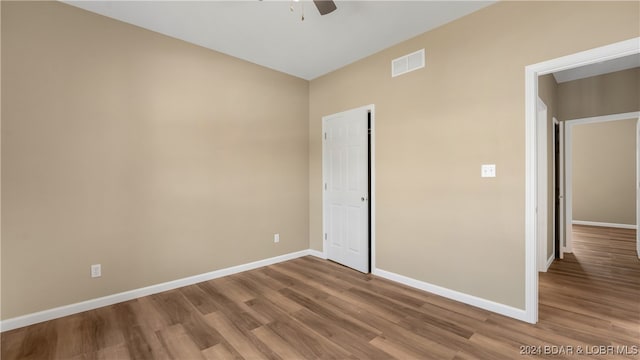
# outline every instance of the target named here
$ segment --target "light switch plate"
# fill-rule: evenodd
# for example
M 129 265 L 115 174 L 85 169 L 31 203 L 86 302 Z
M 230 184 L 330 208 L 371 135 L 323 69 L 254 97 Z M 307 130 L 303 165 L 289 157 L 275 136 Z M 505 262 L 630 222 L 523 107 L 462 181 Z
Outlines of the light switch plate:
M 488 177 L 496 177 L 496 165 L 494 164 L 483 164 L 481 167 L 481 177 L 485 178 Z
M 91 277 L 94 278 L 101 277 L 101 264 L 93 264 L 95 265 L 91 265 Z

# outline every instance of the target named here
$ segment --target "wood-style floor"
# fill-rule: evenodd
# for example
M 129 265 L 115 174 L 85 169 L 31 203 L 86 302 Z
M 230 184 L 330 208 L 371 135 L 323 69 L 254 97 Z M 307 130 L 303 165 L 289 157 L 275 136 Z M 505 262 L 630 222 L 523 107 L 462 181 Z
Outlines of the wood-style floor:
M 574 241 L 575 253 L 553 264 L 548 273 L 540 275 L 540 322 L 534 326 L 369 275 L 364 275 L 328 261 L 306 257 L 226 277 L 3 333 L 1 359 L 203 359 L 316 359 L 320 358 L 351 359 L 505 359 L 536 358 L 571 359 L 590 358 L 621 358 L 638 359 L 633 346 L 640 346 L 640 263 L 635 254 L 635 231 L 628 230 L 576 227 Z M 626 355 L 614 355 L 618 346 L 628 346 Z M 583 346 L 583 354 L 577 355 L 577 346 Z

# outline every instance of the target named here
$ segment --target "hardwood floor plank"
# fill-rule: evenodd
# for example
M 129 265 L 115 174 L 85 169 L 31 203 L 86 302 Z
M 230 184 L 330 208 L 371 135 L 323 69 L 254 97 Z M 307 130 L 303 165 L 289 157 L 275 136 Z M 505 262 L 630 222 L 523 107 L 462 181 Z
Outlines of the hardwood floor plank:
M 527 344 L 512 339 L 496 338 L 484 335 L 480 333 L 475 333 L 470 339 L 469 344 L 472 348 L 465 349 L 466 352 L 471 353 L 475 353 L 486 358 L 499 359 L 499 358 L 508 359 L 533 359 L 535 356 L 524 355 L 520 354 L 520 347 Z M 480 353 L 479 348 L 484 351 Z M 493 354 L 494 355 L 486 356 L 489 354 Z
M 93 352 L 79 355 L 71 359 L 94 360 L 111 360 L 109 359 L 127 360 L 132 359 L 128 351 L 128 349 L 125 344 L 115 345 L 116 346 L 109 347 Z
M 196 344 L 194 343 L 181 324 L 175 324 L 158 331 L 157 334 L 160 341 L 167 350 L 172 359 L 204 359 L 204 358 Z
M 221 343 L 213 346 L 202 351 L 202 355 L 208 360 L 234 359 L 240 360 L 244 359 L 239 353 L 231 351 L 226 345 Z
M 135 300 L 114 305 L 112 308 L 119 325 L 127 350 L 127 356 L 134 359 L 154 358 L 158 359 L 161 358 L 165 359 L 169 358 L 167 354 L 157 340 L 157 335 L 150 330 L 145 332 L 143 328 L 144 324 L 139 324 L 134 308 L 137 302 Z M 156 339 L 156 346 L 152 347 L 149 343 L 149 334 L 152 342 Z
M 65 358 L 72 358 L 76 356 L 82 355 L 85 351 L 82 332 L 83 313 L 68 316 L 58 319 L 54 322 L 57 334 L 59 334 L 57 340 L 55 357 L 60 359 Z M 94 349 L 88 347 L 87 351 L 93 351 Z
M 130 356 L 135 359 L 170 359 L 171 357 L 161 342 L 157 334 L 158 331 L 170 325 L 165 323 L 163 318 L 156 312 L 152 305 L 153 303 L 147 298 L 142 298 L 120 304 L 114 305 L 114 310 L 118 315 L 118 305 L 126 304 L 130 309 L 135 319 L 131 319 L 130 315 L 123 318 L 120 324 L 121 328 L 128 346 Z M 160 327 L 161 323 L 166 325 Z
M 442 314 L 456 313 L 465 317 L 482 322 L 490 318 L 491 312 L 475 307 L 436 295 L 433 295 L 423 307 L 424 308 L 430 307 L 434 311 L 442 312 Z
M 193 304 L 189 302 L 182 292 L 178 289 L 151 296 L 161 310 L 161 312 L 171 325 L 177 324 L 181 324 L 184 331 L 199 350 L 205 349 L 217 344 L 221 341 L 221 335 L 207 324 L 202 315 Z
M 416 321 L 430 324 L 438 328 L 461 337 L 468 339 L 477 331 L 473 328 L 462 324 L 458 321 L 456 321 L 452 318 L 447 319 L 443 317 L 440 317 L 434 314 L 428 314 L 420 313 L 413 316 L 409 316 L 405 319 L 411 319 L 412 321 Z
M 124 338 L 117 321 L 113 308 L 104 308 L 104 307 L 74 315 L 79 320 L 76 328 L 80 334 L 79 341 L 80 339 L 79 350 L 83 353 L 98 353 L 100 350 L 113 347 L 124 343 Z M 68 342 L 72 339 L 67 335 L 67 330 L 64 325 L 57 328 L 59 349 L 64 347 L 64 343 Z
M 99 350 L 96 355 L 96 359 L 101 360 L 116 359 L 123 360 L 132 359 L 129 354 L 128 348 L 124 344 L 120 344 L 115 346 Z
M 144 323 L 154 332 L 164 328 L 170 325 L 167 318 L 163 316 L 153 300 L 149 297 L 142 297 L 131 303 L 130 305 L 135 313 L 137 321 L 141 324 Z
M 97 344 L 97 349 L 104 349 L 108 348 L 115 349 L 125 341 L 122 333 L 113 308 L 103 307 L 93 310 L 94 318 L 89 326 Z
M 354 284 L 365 282 L 367 282 L 374 278 L 372 274 L 364 274 L 357 271 L 353 271 L 349 268 L 331 261 L 328 261 L 309 256 L 305 257 L 299 259 L 304 261 L 307 266 L 314 268 L 320 271 L 323 271 L 337 278 L 348 282 Z
M 319 290 L 318 294 L 316 296 L 320 297 L 325 296 L 338 295 L 344 291 L 353 287 L 353 285 L 347 286 L 338 279 L 333 280 L 336 282 L 335 286 L 332 285 L 327 278 L 323 278 L 323 275 L 313 270 L 301 269 L 301 273 L 298 272 L 298 267 L 285 266 L 287 267 L 279 267 L 279 271 L 284 274 L 299 281 L 297 284 L 303 284 L 306 286 Z
M 200 287 L 196 286 L 188 286 L 178 289 L 182 294 L 193 306 L 197 308 L 200 313 L 204 315 L 217 311 L 218 307 L 216 306 L 215 302 L 210 299 L 206 292 L 203 291 Z
M 192 340 L 198 347 L 201 350 L 205 349 L 220 343 L 224 337 L 218 331 L 210 326 L 199 313 L 193 315 L 188 321 L 183 322 L 184 330 L 188 333 Z
M 385 340 L 390 340 L 404 347 L 410 351 L 421 354 L 430 354 L 442 358 L 446 358 L 453 357 L 456 351 L 446 346 L 426 338 L 420 336 L 400 326 L 396 323 L 374 312 L 370 312 L 360 304 L 350 302 L 336 297 L 332 297 L 326 300 L 339 308 L 343 309 L 346 314 L 368 324 L 374 328 L 378 329 Z
M 258 297 L 258 298 L 247 301 L 246 305 L 257 313 L 261 314 L 266 320 L 262 324 L 267 324 L 282 318 L 289 316 L 290 312 L 287 312 L 286 307 L 279 306 L 275 303 L 264 297 Z M 300 310 L 296 307 L 296 311 Z
M 0 359 L 3 358 L 18 359 L 23 346 L 27 331 L 32 331 L 34 325 L 17 329 L 9 331 L 2 333 L 0 344 L 0 350 L 1 352 Z
M 243 328 L 241 324 L 234 322 L 221 312 L 215 312 L 205 316 L 206 320 L 215 328 L 219 330 L 224 336 L 230 346 L 232 347 L 246 359 L 268 359 L 279 360 L 281 358 L 267 346 L 263 343 L 250 331 L 256 328 L 251 329 Z
M 378 336 L 382 334 L 382 331 L 370 325 L 367 317 L 363 315 L 366 314 L 359 305 L 355 305 L 355 312 L 348 312 L 348 302 L 343 300 L 340 302 L 338 297 L 330 297 L 323 301 L 307 309 L 309 309 L 317 313 L 318 315 L 327 317 L 333 319 L 352 331 L 356 331 L 366 338 L 370 338 L 374 336 Z M 338 303 L 343 305 L 334 305 Z M 335 302 L 331 300 L 335 298 Z
M 303 260 L 303 257 L 298 259 L 295 259 L 290 262 L 279 264 L 279 269 L 282 271 L 287 271 L 288 274 L 292 274 L 296 277 L 301 279 L 305 282 L 312 283 L 320 286 L 324 289 L 330 289 L 339 292 L 346 290 L 354 286 L 353 282 L 346 281 L 342 279 L 332 276 L 332 274 L 322 271 L 318 268 L 307 266 L 307 262 Z
M 361 326 L 357 323 L 350 320 L 350 319 L 323 306 L 319 303 L 294 291 L 285 291 L 288 289 L 280 290 L 286 296 L 302 305 L 305 308 L 293 314 L 298 314 L 304 310 L 308 310 L 334 323 L 343 328 L 358 334 L 364 338 L 367 342 L 376 336 L 377 334 L 368 330 L 367 328 Z
M 397 303 L 385 297 L 366 291 L 355 288 L 351 288 L 347 293 L 354 297 L 358 302 L 374 304 L 379 310 L 388 314 L 391 314 L 398 319 L 401 319 L 407 316 L 418 316 L 422 313 L 418 311 L 403 305 Z
M 179 290 L 172 290 L 153 295 L 150 296 L 160 313 L 166 320 L 169 325 L 181 324 L 192 316 L 190 311 L 192 307 L 188 302 L 188 301 Z
M 426 358 L 429 358 L 428 355 L 416 353 L 406 348 L 401 345 L 395 343 L 391 340 L 378 336 L 370 341 L 370 344 L 386 353 L 391 357 L 397 359 L 418 360 L 422 360 Z
M 236 274 L 236 282 L 241 286 L 242 286 L 249 291 L 252 291 L 259 295 L 262 295 L 267 292 L 276 292 L 285 287 L 275 281 L 271 282 L 269 277 L 263 274 L 258 269 L 254 271 L 244 272 Z
M 404 292 L 398 291 L 398 289 L 394 287 L 390 287 L 385 283 L 373 280 L 370 281 L 359 286 L 361 290 L 377 294 L 387 299 L 392 300 L 398 304 L 404 304 L 402 305 L 414 309 L 418 309 L 427 303 L 428 299 L 422 299 L 409 295 Z
M 305 358 L 301 353 L 297 351 L 295 347 L 288 343 L 282 338 L 271 330 L 268 326 L 262 326 L 251 331 L 264 343 L 269 345 L 270 348 L 283 359 L 301 359 Z
M 378 359 L 389 358 L 389 354 L 374 347 L 369 346 L 368 342 L 374 337 L 365 336 L 357 332 L 351 331 L 340 326 L 340 324 L 333 321 L 331 319 L 325 318 L 307 309 L 303 309 L 298 312 L 292 314 L 293 318 L 299 321 L 320 334 L 356 357 L 362 359 Z
M 302 354 L 305 359 L 355 359 L 357 358 L 340 347 L 334 344 L 305 326 L 301 326 L 299 322 L 289 318 L 282 318 L 267 325 L 272 331 L 282 338 L 299 352 Z
M 212 301 L 214 301 L 220 310 L 224 314 L 235 323 L 240 323 L 244 329 L 252 329 L 261 325 L 261 323 L 247 312 L 242 309 L 238 304 L 227 297 L 223 294 L 224 289 L 217 285 L 215 281 L 210 281 L 208 282 L 196 284 L 211 296 Z
M 254 298 L 260 295 L 255 291 L 244 287 L 235 280 L 235 275 L 223 282 L 222 279 L 217 279 L 219 280 L 214 282 L 218 289 L 224 289 L 224 295 L 228 298 L 233 302 L 238 303 L 242 303 L 249 300 Z
M 28 331 L 20 332 L 13 332 L 13 334 L 19 335 L 23 335 L 22 342 L 13 343 L 9 348 L 11 352 L 6 355 L 16 359 L 43 359 L 54 358 L 57 344 L 57 336 L 56 323 L 49 321 L 42 323 L 31 326 Z M 2 341 L 2 351 L 5 352 L 5 341 Z M 7 342 L 12 344 L 12 341 Z M 2 358 L 5 358 L 4 353 Z
M 251 276 L 255 278 L 259 281 L 261 285 L 268 287 L 271 289 L 277 291 L 287 286 L 281 283 L 265 274 L 263 270 L 267 268 L 261 268 L 254 271 L 250 272 Z
M 573 344 L 577 341 L 566 334 L 549 332 L 543 329 L 539 324 L 535 326 L 515 320 L 496 315 L 487 319 L 485 326 L 477 332 L 495 337 L 503 337 L 512 339 L 520 342 L 524 345 L 539 346 L 550 345 Z

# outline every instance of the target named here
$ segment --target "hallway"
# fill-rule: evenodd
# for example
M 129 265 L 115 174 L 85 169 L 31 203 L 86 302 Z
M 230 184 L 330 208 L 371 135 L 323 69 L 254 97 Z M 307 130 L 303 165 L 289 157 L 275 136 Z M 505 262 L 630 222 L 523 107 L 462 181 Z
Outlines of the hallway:
M 570 330 L 573 343 L 577 340 L 589 345 L 623 346 L 628 345 L 640 346 L 640 261 L 636 254 L 636 230 L 573 225 L 573 253 L 567 253 L 563 260 L 557 260 L 552 264 L 547 273 L 540 273 L 539 284 L 540 288 L 539 325 L 559 332 L 563 326 Z

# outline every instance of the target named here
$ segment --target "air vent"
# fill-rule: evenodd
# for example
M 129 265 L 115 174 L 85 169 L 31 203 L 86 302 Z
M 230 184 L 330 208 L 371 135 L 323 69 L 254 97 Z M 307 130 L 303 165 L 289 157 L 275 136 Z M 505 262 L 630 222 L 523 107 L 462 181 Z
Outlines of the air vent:
M 391 67 L 391 73 L 392 77 L 394 77 L 425 67 L 425 48 L 420 50 L 412 53 L 392 60 Z

